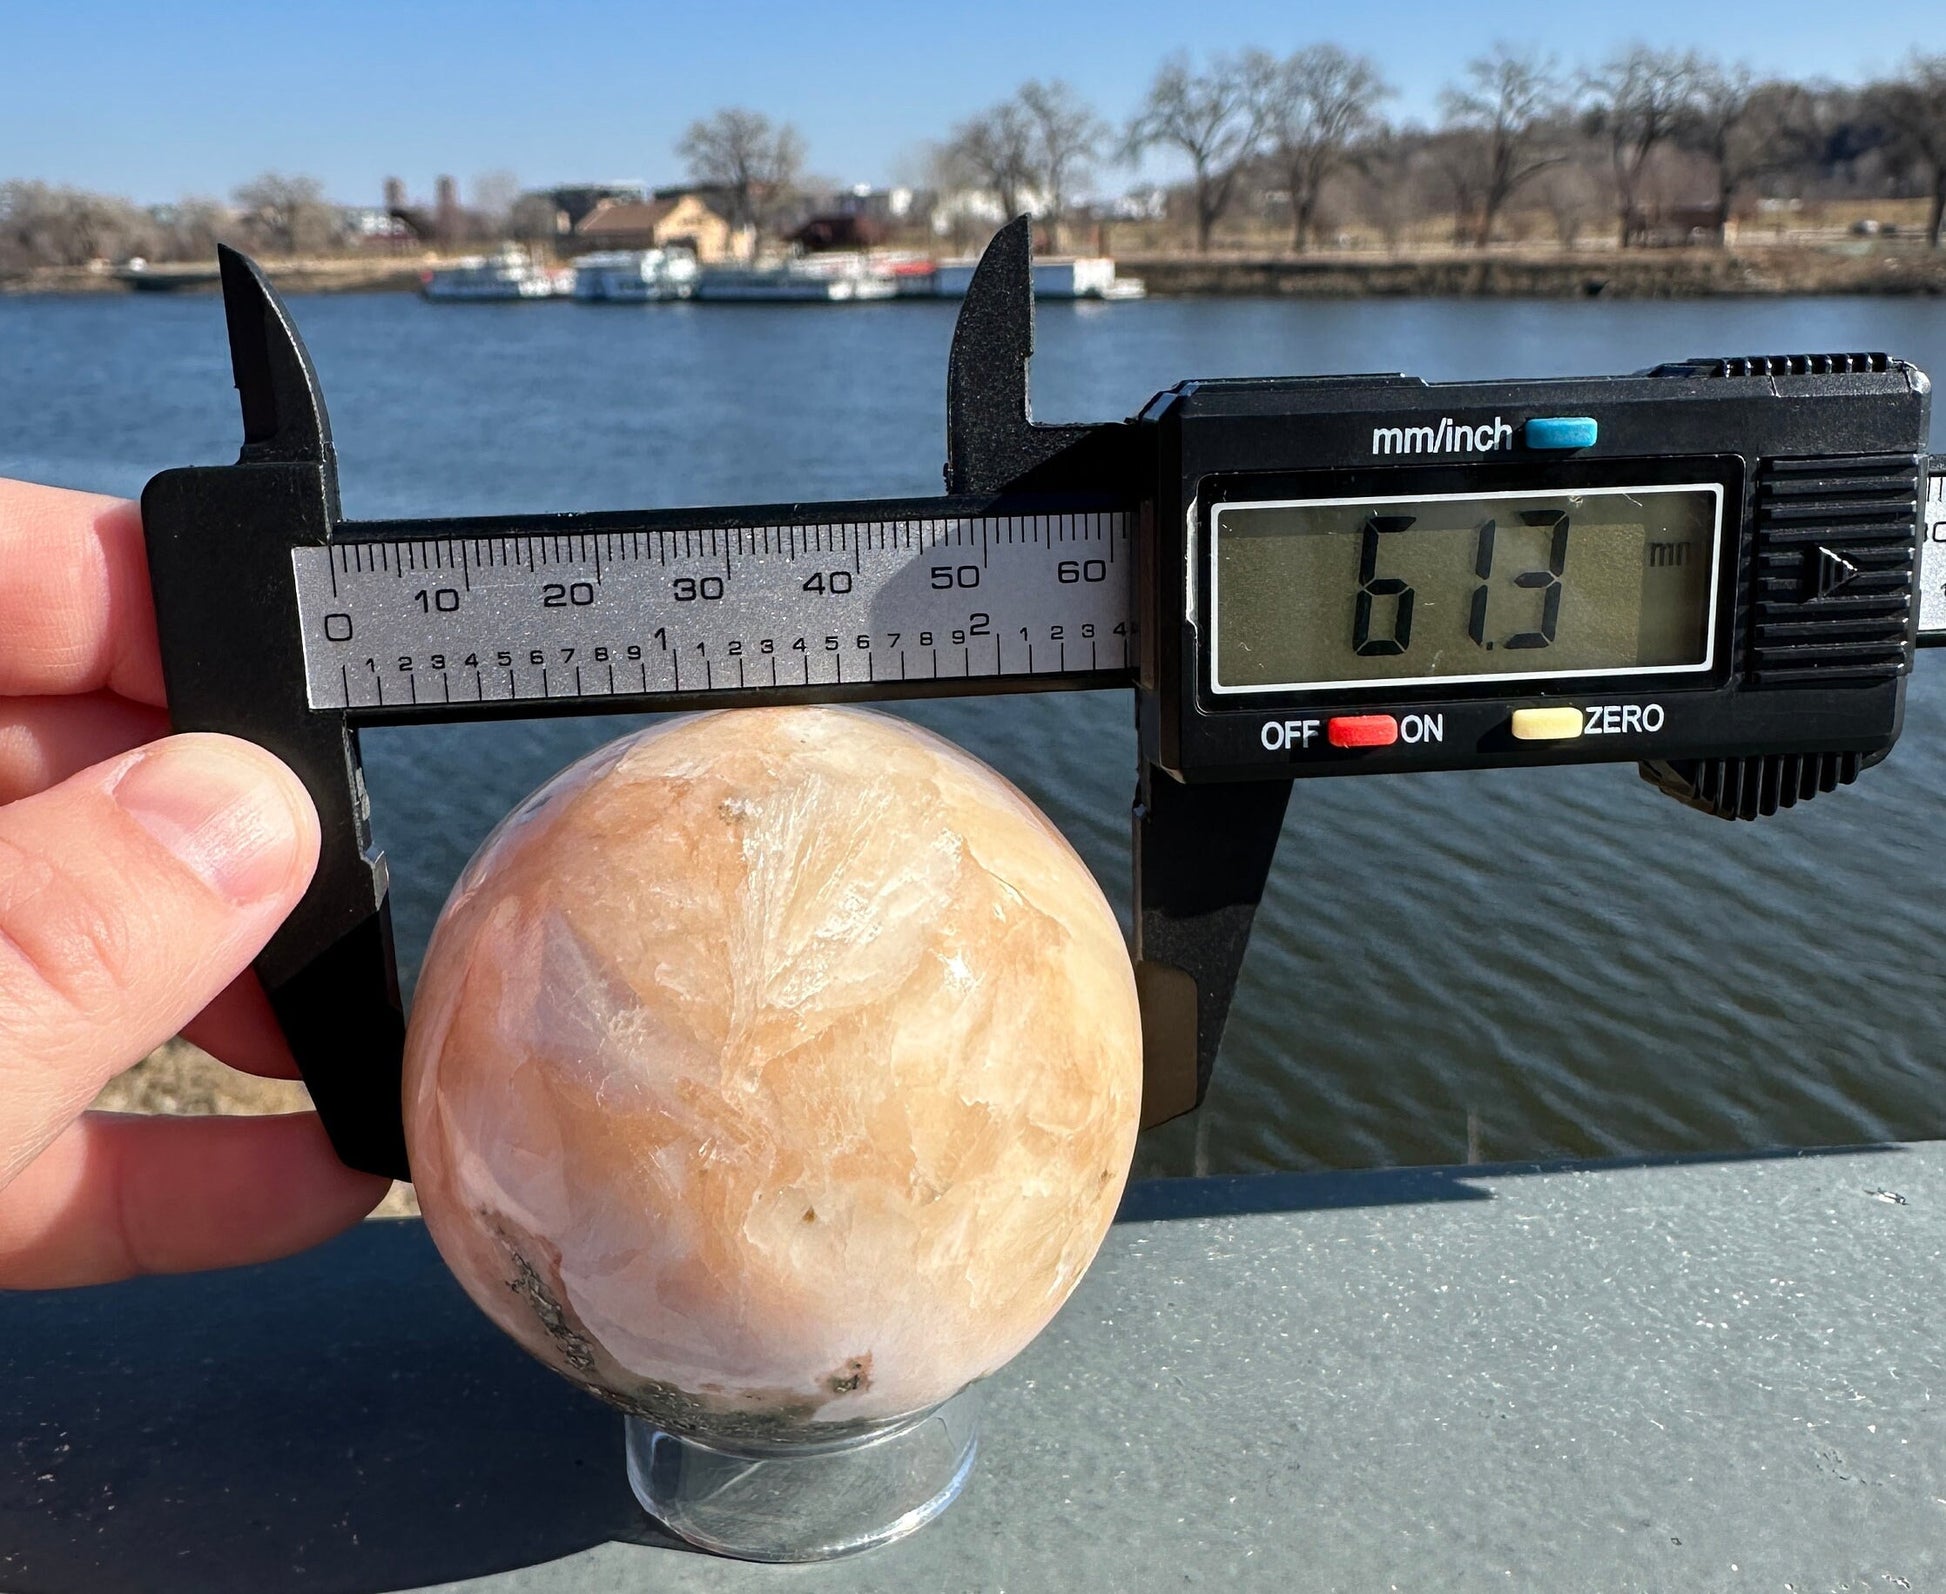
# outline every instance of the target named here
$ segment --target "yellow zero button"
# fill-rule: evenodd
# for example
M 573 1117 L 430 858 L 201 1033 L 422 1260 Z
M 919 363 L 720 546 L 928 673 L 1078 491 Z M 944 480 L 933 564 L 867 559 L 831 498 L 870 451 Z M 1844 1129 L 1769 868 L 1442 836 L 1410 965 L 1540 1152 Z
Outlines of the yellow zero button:
M 1584 716 L 1580 709 L 1572 706 L 1527 707 L 1513 712 L 1511 723 L 1512 734 L 1516 739 L 1539 741 L 1576 739 L 1584 733 Z

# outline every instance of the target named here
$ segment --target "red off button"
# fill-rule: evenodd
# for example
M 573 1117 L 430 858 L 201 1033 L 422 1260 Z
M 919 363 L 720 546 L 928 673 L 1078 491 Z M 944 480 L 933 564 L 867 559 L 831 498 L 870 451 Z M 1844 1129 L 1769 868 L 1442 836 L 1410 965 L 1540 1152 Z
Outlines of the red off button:
M 1333 717 L 1327 723 L 1327 739 L 1331 746 L 1342 748 L 1384 747 L 1395 743 L 1400 735 L 1396 717 L 1383 714 Z

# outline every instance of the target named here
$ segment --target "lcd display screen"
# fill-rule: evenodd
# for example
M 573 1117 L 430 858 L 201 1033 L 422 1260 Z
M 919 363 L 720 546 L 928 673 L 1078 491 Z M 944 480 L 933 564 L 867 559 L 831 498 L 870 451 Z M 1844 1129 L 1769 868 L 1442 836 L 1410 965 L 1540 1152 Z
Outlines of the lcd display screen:
M 1723 487 L 1706 484 L 1409 497 L 1218 503 L 1211 510 L 1212 689 L 1220 693 L 1548 677 L 1703 671 L 1711 668 Z

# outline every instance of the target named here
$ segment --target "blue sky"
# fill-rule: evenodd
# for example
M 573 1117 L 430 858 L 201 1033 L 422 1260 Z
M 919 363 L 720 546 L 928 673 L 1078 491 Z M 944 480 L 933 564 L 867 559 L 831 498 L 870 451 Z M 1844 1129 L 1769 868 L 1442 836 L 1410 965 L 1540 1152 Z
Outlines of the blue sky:
M 1847 5 L 1721 0 L 1642 0 L 1615 7 L 1506 0 L 1493 8 L 1435 0 L 1359 0 L 1328 8 L 1255 0 L 1238 4 L 1119 0 L 1075 6 L 1036 0 L 851 0 L 842 6 L 763 0 L 620 4 L 612 0 L 389 0 L 142 0 L 0 1 L 0 177 L 42 177 L 159 201 L 187 193 L 221 195 L 264 168 L 315 173 L 339 200 L 375 202 L 388 172 L 427 194 L 435 174 L 511 170 L 530 186 L 579 178 L 681 179 L 672 146 L 689 120 L 722 104 L 746 103 L 796 122 L 807 138 L 812 171 L 851 182 L 906 176 L 922 143 L 1030 77 L 1064 77 L 1113 119 L 1127 115 L 1163 54 L 1261 45 L 1282 52 L 1325 38 L 1376 57 L 1400 92 L 1395 109 L 1429 118 L 1441 85 L 1492 39 L 1505 38 L 1585 61 L 1633 40 L 1706 49 L 1774 72 L 1847 78 L 1887 70 L 1915 44 L 1946 51 L 1946 5 L 1939 0 L 1883 0 Z

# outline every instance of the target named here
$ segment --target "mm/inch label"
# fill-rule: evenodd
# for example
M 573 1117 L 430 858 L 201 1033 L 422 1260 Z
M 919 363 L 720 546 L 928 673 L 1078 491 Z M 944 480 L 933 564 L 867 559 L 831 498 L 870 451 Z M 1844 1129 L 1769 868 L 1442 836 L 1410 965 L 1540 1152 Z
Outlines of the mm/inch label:
M 448 704 L 542 702 L 797 688 L 883 686 L 893 695 L 901 683 L 1126 672 L 1137 660 L 1128 514 L 1108 512 L 915 518 L 758 526 L 497 534 L 480 537 L 370 539 L 292 550 L 310 704 L 314 709 L 399 710 Z

